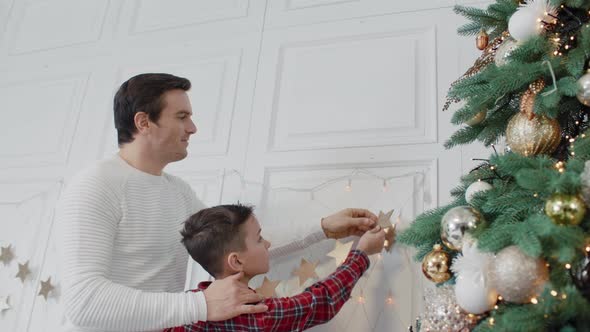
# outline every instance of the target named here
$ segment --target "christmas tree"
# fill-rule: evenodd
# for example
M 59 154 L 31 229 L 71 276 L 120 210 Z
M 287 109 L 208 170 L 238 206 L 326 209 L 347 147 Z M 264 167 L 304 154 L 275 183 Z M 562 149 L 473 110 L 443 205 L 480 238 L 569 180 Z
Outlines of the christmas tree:
M 455 11 L 469 19 L 469 23 L 459 28 L 459 34 L 474 36 L 481 55 L 467 72 L 451 85 L 444 110 L 457 103 L 452 123 L 463 126 L 444 143 L 447 148 L 479 140 L 495 151 L 477 167 L 462 177 L 460 185 L 452 191 L 453 202 L 420 215 L 410 227 L 399 235 L 399 241 L 417 248 L 416 256 L 426 277 L 438 286 L 426 293 L 427 308 L 419 319 L 418 329 L 424 331 L 590 331 L 590 213 L 586 213 L 590 198 L 590 138 L 588 113 L 590 109 L 590 0 L 499 0 L 485 9 L 456 6 Z M 505 139 L 506 151 L 497 152 L 493 145 Z

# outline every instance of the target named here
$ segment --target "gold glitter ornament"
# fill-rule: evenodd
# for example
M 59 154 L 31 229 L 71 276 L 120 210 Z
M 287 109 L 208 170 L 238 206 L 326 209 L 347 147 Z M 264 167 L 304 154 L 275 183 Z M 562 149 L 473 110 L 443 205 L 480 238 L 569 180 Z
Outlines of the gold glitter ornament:
M 544 83 L 541 79 L 529 84 L 529 89 L 521 96 L 520 112 L 512 117 L 509 121 L 506 130 L 506 141 L 512 151 L 524 156 L 529 156 L 541 154 L 549 154 L 555 151 L 561 140 L 561 129 L 557 120 L 549 118 L 543 115 L 536 115 L 533 111 L 536 95 L 544 89 Z
M 489 36 L 486 32 L 486 31 L 482 29 L 478 34 L 476 37 L 476 46 L 479 50 L 483 50 L 488 46 L 489 40 Z
M 433 247 L 433 251 L 426 255 L 422 262 L 422 270 L 425 276 L 430 280 L 436 283 L 441 283 L 451 279 L 450 266 L 451 261 L 450 256 L 447 252 L 443 251 L 441 246 L 437 244 Z
M 556 193 L 551 196 L 547 201 L 545 205 L 545 214 L 550 217 L 554 223 L 562 225 L 579 225 L 586 213 L 586 208 L 583 200 L 577 195 L 571 195 Z
M 420 320 L 420 332 L 468 332 L 475 327 L 482 316 L 478 315 L 473 315 L 466 312 L 457 304 L 453 288 L 451 285 L 444 285 L 444 286 L 432 288 L 426 287 L 424 291 L 424 299 L 425 307 Z

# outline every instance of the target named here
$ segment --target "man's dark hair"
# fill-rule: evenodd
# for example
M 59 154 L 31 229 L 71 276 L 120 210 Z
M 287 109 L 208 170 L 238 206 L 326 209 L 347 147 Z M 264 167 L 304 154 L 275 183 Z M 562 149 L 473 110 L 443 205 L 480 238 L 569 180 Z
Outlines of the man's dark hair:
M 165 92 L 176 89 L 189 90 L 192 85 L 188 79 L 164 73 L 145 73 L 133 77 L 122 84 L 116 93 L 114 99 L 114 120 L 117 131 L 119 146 L 133 141 L 133 135 L 137 130 L 134 121 L 134 117 L 136 113 L 141 112 L 148 114 L 149 119 L 153 122 L 157 122 L 165 105 L 163 96 Z
M 232 205 L 221 205 L 201 210 L 187 219 L 184 224 L 184 228 L 181 232 L 182 237 L 181 241 L 184 245 L 192 258 L 198 263 L 210 274 L 215 277 L 223 272 L 223 259 L 225 255 L 232 251 L 245 249 L 245 234 L 241 227 L 253 213 L 253 207 L 244 205 L 239 203 Z

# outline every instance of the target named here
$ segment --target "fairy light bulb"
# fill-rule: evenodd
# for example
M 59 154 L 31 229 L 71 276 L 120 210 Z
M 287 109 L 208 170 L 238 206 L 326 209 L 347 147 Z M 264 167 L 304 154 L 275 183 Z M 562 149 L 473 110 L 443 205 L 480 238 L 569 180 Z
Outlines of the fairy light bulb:
M 533 297 L 532 299 L 531 297 L 531 303 L 534 304 L 538 304 L 538 302 L 537 298 Z
M 552 296 L 556 297 L 558 295 L 557 291 L 553 290 L 550 292 Z
M 571 264 L 567 263 L 566 265 L 565 263 L 565 268 L 569 270 L 570 268 L 571 270 Z
M 365 303 L 365 298 L 362 291 L 361 292 L 359 296 L 358 295 L 357 301 L 358 303 L 363 304 Z
M 347 185 L 345 187 L 345 191 L 350 192 L 352 191 L 351 180 L 352 179 L 348 179 Z

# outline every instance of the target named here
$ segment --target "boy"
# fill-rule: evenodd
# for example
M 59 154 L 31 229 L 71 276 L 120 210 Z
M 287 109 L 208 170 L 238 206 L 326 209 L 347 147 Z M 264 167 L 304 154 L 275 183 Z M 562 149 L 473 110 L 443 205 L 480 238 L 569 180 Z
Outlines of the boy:
M 263 301 L 269 308 L 267 312 L 241 315 L 232 319 L 218 322 L 199 322 L 189 325 L 166 329 L 169 332 L 192 331 L 301 331 L 326 322 L 335 316 L 349 298 L 353 287 L 369 265 L 368 255 L 378 253 L 383 249 L 385 233 L 377 226 L 361 236 L 356 249 L 350 252 L 344 263 L 326 279 L 314 284 L 298 295 L 286 298 L 270 298 Z M 217 279 L 221 279 L 243 273 L 241 280 L 246 286 L 254 276 L 268 272 L 269 266 L 268 248 L 271 244 L 261 236 L 260 226 L 250 206 L 239 205 L 222 205 L 202 210 L 192 216 L 185 222 L 182 241 L 192 258 Z M 208 287 L 209 282 L 202 282 L 194 292 L 202 291 Z

